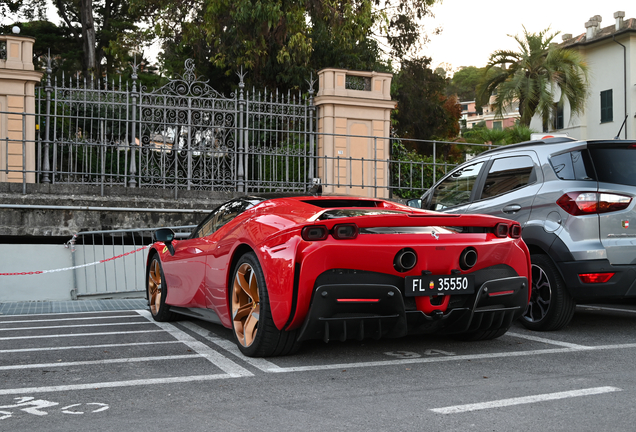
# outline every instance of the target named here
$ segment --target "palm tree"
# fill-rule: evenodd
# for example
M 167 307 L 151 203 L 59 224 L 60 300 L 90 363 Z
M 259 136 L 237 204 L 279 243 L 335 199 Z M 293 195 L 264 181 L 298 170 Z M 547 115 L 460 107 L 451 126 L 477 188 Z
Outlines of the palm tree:
M 573 116 L 583 112 L 588 91 L 588 66 L 577 51 L 562 48 L 551 42 L 559 33 L 548 34 L 549 28 L 538 33 L 528 33 L 524 26 L 524 40 L 518 36 L 511 36 L 519 43 L 519 52 L 500 50 L 491 54 L 482 83 L 479 88 L 480 98 L 490 95 L 495 95 L 495 109 L 497 115 L 502 115 L 507 107 L 518 101 L 519 105 L 520 123 L 528 127 L 534 114 L 540 114 L 546 125 L 554 110 L 555 99 L 558 93 L 558 103 L 562 105 L 567 99 Z M 556 93 L 557 88 L 561 91 Z

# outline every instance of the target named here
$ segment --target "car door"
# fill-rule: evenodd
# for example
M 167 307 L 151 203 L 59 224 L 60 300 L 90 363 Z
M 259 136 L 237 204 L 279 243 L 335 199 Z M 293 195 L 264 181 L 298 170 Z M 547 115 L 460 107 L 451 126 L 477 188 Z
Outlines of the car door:
M 478 178 L 486 163 L 487 159 L 477 161 L 465 164 L 457 168 L 449 174 L 428 191 L 422 198 L 422 208 L 437 211 L 448 213 L 465 213 L 467 210 L 474 196 L 474 187 L 478 182 Z
M 202 308 L 207 305 L 205 286 L 206 264 L 206 256 L 214 250 L 216 243 L 209 238 L 221 208 L 219 207 L 214 211 L 199 225 L 188 239 L 178 241 L 174 245 L 174 255 L 166 257 L 162 263 L 168 289 L 169 303 L 176 306 Z
M 539 168 L 538 158 L 534 152 L 525 152 L 521 154 L 510 154 L 493 157 L 486 167 L 477 188 L 474 199 L 467 210 L 467 213 L 476 213 L 485 214 L 517 220 L 523 226 L 528 221 L 534 199 L 542 184 L 542 174 Z

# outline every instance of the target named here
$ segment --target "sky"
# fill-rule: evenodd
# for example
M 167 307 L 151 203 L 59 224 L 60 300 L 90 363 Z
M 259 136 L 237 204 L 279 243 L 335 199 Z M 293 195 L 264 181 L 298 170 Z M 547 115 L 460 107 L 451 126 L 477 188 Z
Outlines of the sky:
M 430 41 L 419 54 L 431 57 L 433 69 L 440 66 L 453 72 L 464 66 L 485 66 L 491 53 L 497 50 L 517 50 L 517 42 L 507 35 L 523 35 L 523 25 L 530 32 L 539 32 L 549 27 L 552 31 L 560 33 L 554 40 L 561 43 L 561 34 L 571 33 L 574 37 L 586 32 L 585 24 L 594 14 L 602 17 L 601 26 L 605 27 L 616 23 L 613 15 L 615 11 L 625 11 L 625 18 L 636 18 L 636 3 L 632 0 L 534 0 L 530 1 L 512 0 L 443 0 L 432 7 L 433 17 L 429 17 L 424 20 L 425 29 L 430 33 L 434 28 L 442 27 L 441 35 L 430 35 Z M 150 48 L 150 55 L 155 54 L 156 48 Z M 54 15 L 54 7 L 49 7 L 50 12 Z M 56 16 L 49 18 L 55 21 L 60 20 Z M 4 21 L 4 17 L 0 17 L 0 22 Z
M 433 69 L 441 65 L 448 70 L 444 63 L 450 64 L 453 72 L 462 66 L 471 66 L 482 67 L 487 64 L 490 54 L 497 50 L 517 50 L 518 45 L 515 40 L 507 35 L 523 35 L 523 26 L 531 33 L 540 32 L 548 27 L 555 32 L 561 32 L 553 41 L 562 42 L 561 35 L 569 33 L 575 36 L 586 32 L 585 23 L 592 17 L 599 14 L 602 18 L 601 27 L 615 24 L 614 11 L 625 11 L 625 19 L 636 18 L 636 3 L 632 0 L 534 0 L 530 1 L 510 0 L 443 0 L 441 4 L 434 5 L 432 11 L 435 17 L 425 19 L 424 24 L 427 31 L 438 27 L 442 28 L 442 34 L 430 36 L 430 41 L 419 54 L 431 57 Z

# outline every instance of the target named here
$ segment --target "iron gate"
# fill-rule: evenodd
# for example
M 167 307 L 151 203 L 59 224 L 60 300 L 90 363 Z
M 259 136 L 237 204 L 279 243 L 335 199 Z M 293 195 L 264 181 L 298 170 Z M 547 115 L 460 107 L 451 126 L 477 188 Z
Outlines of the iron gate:
M 116 80 L 90 81 L 62 77 L 61 82 L 52 76 L 51 61 L 49 57 L 44 86 L 36 90 L 36 105 L 41 155 L 38 159 L 38 183 L 55 183 L 115 185 L 138 187 L 211 190 L 244 192 L 282 190 L 305 190 L 314 176 L 315 140 L 315 108 L 313 104 L 314 80 L 309 81 L 310 87 L 307 95 L 286 93 L 249 91 L 245 89 L 245 73 L 239 73 L 238 91 L 226 97 L 195 76 L 193 60 L 186 60 L 184 74 L 173 79 L 159 89 L 148 91 L 138 82 L 138 65 L 133 65 L 132 83 Z

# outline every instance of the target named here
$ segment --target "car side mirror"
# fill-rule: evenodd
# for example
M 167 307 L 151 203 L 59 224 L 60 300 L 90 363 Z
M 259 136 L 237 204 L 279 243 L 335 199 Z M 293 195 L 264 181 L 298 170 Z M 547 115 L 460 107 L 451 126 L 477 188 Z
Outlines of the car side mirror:
M 420 199 L 411 199 L 407 201 L 407 205 L 410 207 L 421 209 L 422 207 L 422 200 Z
M 172 242 L 175 238 L 175 234 L 173 230 L 169 228 L 160 228 L 154 232 L 154 236 L 156 241 L 164 243 L 168 249 L 173 257 L 175 252 Z

